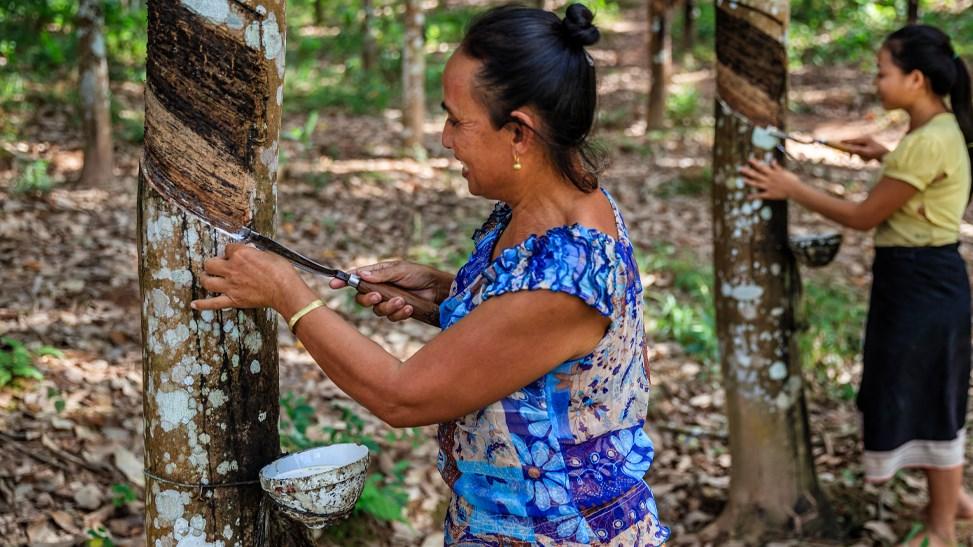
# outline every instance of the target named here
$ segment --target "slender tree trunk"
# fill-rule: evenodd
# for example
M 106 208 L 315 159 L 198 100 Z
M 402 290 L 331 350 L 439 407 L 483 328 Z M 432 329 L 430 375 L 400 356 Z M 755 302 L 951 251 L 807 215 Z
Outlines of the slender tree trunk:
M 665 109 L 668 79 L 671 71 L 671 57 L 670 10 L 666 0 L 648 0 L 649 16 L 649 42 L 650 84 L 647 115 L 647 128 L 652 129 L 659 129 L 664 126 L 665 116 Z
M 324 20 L 324 9 L 323 0 L 314 0 L 314 19 L 315 25 L 319 26 L 323 24 Z
M 113 154 L 111 133 L 110 96 L 104 32 L 104 20 L 102 0 L 80 0 L 78 14 L 79 56 L 79 92 L 84 143 L 84 163 L 79 183 L 84 186 L 103 186 L 111 180 L 112 174 Z
M 362 0 L 363 13 L 362 30 L 363 39 L 362 50 L 362 67 L 364 71 L 369 72 L 373 71 L 377 65 L 377 46 L 374 28 L 375 22 L 375 13 L 373 0 Z
M 795 335 L 795 302 L 801 286 L 795 262 L 787 247 L 787 204 L 783 201 L 763 202 L 751 200 L 737 170 L 751 157 L 782 160 L 772 144 L 753 136 L 754 127 L 783 127 L 787 84 L 786 54 L 783 42 L 789 18 L 787 0 L 762 1 L 757 5 L 722 3 L 717 6 L 717 93 L 713 191 L 715 295 L 717 327 L 729 425 L 732 461 L 729 500 L 721 518 L 706 531 L 708 535 L 730 534 L 754 543 L 767 531 L 808 532 L 829 521 L 831 511 L 818 486 L 812 458 L 808 420 Z
M 907 9 L 907 20 L 908 24 L 915 24 L 918 22 L 919 12 L 919 0 L 908 0 Z
M 268 539 L 268 510 L 261 511 L 262 490 L 256 481 L 259 469 L 279 455 L 277 321 L 272 309 L 192 312 L 188 303 L 207 294 L 199 283 L 203 260 L 221 253 L 227 238 L 166 200 L 152 186 L 161 183 L 176 190 L 202 184 L 242 186 L 251 196 L 249 213 L 257 230 L 273 232 L 275 208 L 275 186 L 284 66 L 284 0 L 149 1 L 144 153 L 139 178 L 139 273 L 142 302 L 146 491 L 146 541 L 148 545 L 205 545 L 222 546 L 307 545 L 296 525 L 285 528 L 296 537 Z
M 403 82 L 403 121 L 405 129 L 404 145 L 420 154 L 424 134 L 425 104 L 424 82 L 425 78 L 424 33 L 424 15 L 419 0 L 405 0 L 405 41 L 402 58 Z
M 683 16 L 682 49 L 684 53 L 688 53 L 692 51 L 695 41 L 695 4 L 694 0 L 683 0 Z

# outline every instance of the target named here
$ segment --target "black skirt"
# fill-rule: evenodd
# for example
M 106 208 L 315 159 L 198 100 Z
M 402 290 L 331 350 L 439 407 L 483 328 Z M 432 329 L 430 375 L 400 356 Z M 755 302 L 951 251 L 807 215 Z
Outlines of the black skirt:
M 971 359 L 971 312 L 970 287 L 965 264 L 958 250 L 958 244 L 937 247 L 877 247 L 873 268 L 873 281 L 865 335 L 863 376 L 857 402 L 863 421 L 866 477 L 871 480 L 884 480 L 903 467 L 950 467 L 962 464 Z

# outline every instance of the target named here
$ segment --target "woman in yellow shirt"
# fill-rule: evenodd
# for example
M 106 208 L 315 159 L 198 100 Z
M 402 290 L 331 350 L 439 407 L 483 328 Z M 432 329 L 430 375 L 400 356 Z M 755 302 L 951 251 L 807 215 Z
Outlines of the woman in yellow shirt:
M 841 224 L 861 231 L 876 228 L 873 279 L 864 345 L 864 371 L 857 402 L 863 418 L 865 475 L 869 481 L 887 481 L 902 467 L 923 467 L 928 481 L 930 499 L 926 512 L 926 532 L 914 539 L 914 545 L 951 545 L 956 541 L 955 517 L 973 518 L 973 499 L 962 488 L 967 400 L 971 360 L 971 306 L 969 280 L 958 246 L 959 225 L 971 195 L 971 147 L 973 124 L 969 72 L 943 32 L 931 26 L 910 25 L 888 36 L 878 53 L 877 92 L 885 109 L 904 109 L 910 117 L 909 131 L 892 152 L 868 137 L 843 142 L 850 150 L 865 159 L 883 160 L 882 176 L 863 202 L 851 202 L 830 195 L 801 182 L 797 176 L 777 165 L 753 160 L 740 171 L 754 189 L 753 199 L 790 199 Z

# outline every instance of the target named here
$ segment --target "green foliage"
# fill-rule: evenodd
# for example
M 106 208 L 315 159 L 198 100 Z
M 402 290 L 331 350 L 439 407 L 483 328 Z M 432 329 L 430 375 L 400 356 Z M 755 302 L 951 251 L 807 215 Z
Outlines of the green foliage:
M 43 346 L 36 350 L 32 351 L 21 342 L 11 337 L 0 337 L 0 388 L 5 386 L 18 378 L 22 378 L 39 380 L 43 378 L 42 374 L 34 365 L 35 358 L 47 355 L 58 357 L 64 356 L 59 350 L 48 346 Z
M 803 329 L 798 336 L 798 343 L 804 367 L 812 372 L 820 384 L 827 387 L 831 395 L 843 400 L 849 400 L 855 397 L 855 388 L 850 382 L 850 377 L 847 373 L 850 363 L 855 360 L 862 347 L 862 337 L 867 309 L 862 295 L 847 287 L 833 283 L 822 284 L 814 281 L 805 283 L 800 316 Z
M 48 162 L 45 160 L 35 160 L 25 165 L 12 189 L 14 193 L 45 193 L 51 190 L 55 184 L 48 172 Z
M 138 493 L 129 484 L 121 483 L 112 484 L 111 490 L 112 494 L 112 503 L 116 508 L 121 507 L 131 502 L 138 500 Z
M 88 539 L 84 542 L 85 547 L 114 547 L 114 544 L 108 531 L 104 527 L 100 526 L 96 529 L 87 529 L 87 534 L 92 539 Z
M 320 444 L 311 441 L 306 434 L 315 410 L 310 406 L 305 398 L 288 392 L 281 397 L 280 403 L 283 414 L 280 418 L 279 425 L 282 450 L 289 452 L 303 450 Z
M 676 126 L 692 126 L 697 124 L 699 120 L 701 96 L 694 86 L 681 86 L 673 89 L 666 99 L 666 117 Z
M 710 166 L 699 169 L 686 168 L 681 170 L 678 178 L 672 181 L 664 183 L 657 188 L 656 195 L 665 198 L 676 196 L 702 196 L 708 193 L 712 184 L 712 174 Z
M 690 355 L 709 365 L 715 365 L 718 361 L 718 345 L 715 332 L 715 315 L 712 299 L 712 272 L 709 266 L 702 267 L 694 261 L 678 254 L 672 245 L 659 245 L 649 250 L 647 254 L 638 253 L 636 258 L 643 275 L 650 275 L 655 280 L 654 287 L 648 287 L 645 293 L 648 319 L 647 330 L 652 336 L 676 342 Z
M 47 396 L 48 400 L 52 401 L 54 405 L 56 414 L 59 414 L 63 412 L 66 406 L 65 400 L 61 397 L 61 393 L 59 389 L 50 386 L 47 390 Z

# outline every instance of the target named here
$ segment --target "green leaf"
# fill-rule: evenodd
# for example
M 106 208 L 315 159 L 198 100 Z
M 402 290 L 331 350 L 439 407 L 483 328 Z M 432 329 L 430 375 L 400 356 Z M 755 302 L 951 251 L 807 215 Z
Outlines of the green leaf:
M 57 358 L 63 358 L 64 356 L 63 352 L 56 348 L 51 346 L 43 346 L 35 351 L 35 355 L 40 356 L 51 356 Z
M 359 509 L 372 515 L 380 520 L 387 521 L 405 521 L 403 510 L 408 499 L 404 492 L 394 488 L 382 486 L 383 477 L 378 474 L 371 474 L 366 480 L 362 495 L 357 504 Z

